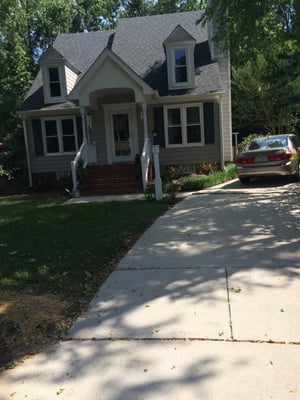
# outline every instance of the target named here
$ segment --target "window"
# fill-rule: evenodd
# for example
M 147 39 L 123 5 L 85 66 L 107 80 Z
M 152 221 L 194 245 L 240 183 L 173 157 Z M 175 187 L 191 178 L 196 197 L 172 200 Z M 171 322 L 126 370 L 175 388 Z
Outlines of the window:
M 196 40 L 187 30 L 180 25 L 178 25 L 170 34 L 164 42 L 166 53 L 168 80 L 168 86 L 169 90 L 188 89 L 195 87 L 195 64 L 194 55 Z
M 55 120 L 47 120 L 49 121 L 45 121 L 45 125 L 46 143 L 46 152 L 49 153 L 58 153 L 59 151 L 59 141 L 58 134 L 57 121 Z
M 61 118 L 59 119 L 45 119 L 43 124 L 45 153 L 49 155 L 60 154 L 72 153 L 76 152 L 78 148 L 77 137 L 75 130 L 76 125 L 74 118 Z
M 53 67 L 48 69 L 49 76 L 50 96 L 53 97 L 60 97 L 61 95 L 61 87 L 59 74 L 59 70 L 57 67 Z
M 43 84 L 44 99 L 46 104 L 64 102 L 67 94 L 66 82 L 65 69 L 64 65 L 59 63 L 55 65 L 51 64 L 50 65 L 44 64 L 41 65 L 43 77 L 43 81 L 44 85 Z
M 198 105 L 186 105 L 165 107 L 164 111 L 165 121 L 166 143 L 167 147 L 176 146 L 189 146 L 200 145 L 203 141 L 202 137 L 203 117 L 203 110 L 202 103 Z
M 184 49 L 179 49 L 181 50 L 176 50 L 174 51 L 174 55 L 175 61 L 174 59 L 175 67 L 175 82 L 178 83 L 182 83 L 187 82 L 187 61 L 186 50 Z
M 167 51 L 167 58 L 168 80 L 168 86 L 170 90 L 186 89 L 195 87 L 194 55 L 194 47 L 186 45 L 187 46 L 173 45 L 169 45 L 166 47 Z

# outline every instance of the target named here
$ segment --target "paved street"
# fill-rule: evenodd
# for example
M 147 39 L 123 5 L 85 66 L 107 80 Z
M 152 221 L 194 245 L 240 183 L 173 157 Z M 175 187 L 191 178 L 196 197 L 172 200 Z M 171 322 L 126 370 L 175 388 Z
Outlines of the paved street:
M 65 400 L 87 399 L 92 400 L 231 400 L 300 399 L 300 186 L 281 179 L 259 181 L 243 186 L 237 181 L 190 195 L 176 205 L 152 225 L 121 261 L 94 298 L 88 311 L 78 319 L 70 330 L 67 340 L 36 356 L 14 369 L 3 372 L 0 378 L 0 400 L 14 399 L 45 400 L 57 398 Z

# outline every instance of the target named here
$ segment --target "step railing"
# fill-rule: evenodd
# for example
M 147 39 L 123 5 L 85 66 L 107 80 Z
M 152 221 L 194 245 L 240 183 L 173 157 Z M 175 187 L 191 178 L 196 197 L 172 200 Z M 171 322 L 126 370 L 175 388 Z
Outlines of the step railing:
M 152 143 L 150 138 L 145 138 L 143 149 L 141 156 L 141 160 L 142 180 L 144 192 L 146 190 L 148 179 L 148 174 L 152 151 Z
M 73 192 L 74 196 L 79 196 L 79 183 L 77 173 L 78 166 L 81 159 L 83 162 L 83 168 L 85 169 L 89 163 L 96 163 L 96 144 L 94 143 L 89 143 L 83 142 L 74 159 L 71 163 L 72 182 L 73 186 Z

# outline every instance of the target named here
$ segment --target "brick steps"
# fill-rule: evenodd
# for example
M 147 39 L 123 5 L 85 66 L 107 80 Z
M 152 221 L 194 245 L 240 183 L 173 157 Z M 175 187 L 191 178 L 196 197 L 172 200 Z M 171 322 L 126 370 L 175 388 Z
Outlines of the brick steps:
M 114 164 L 112 165 L 106 165 L 88 166 L 86 171 L 87 175 L 87 184 L 85 189 L 80 191 L 81 195 L 97 195 L 120 194 L 141 193 L 143 190 L 141 180 L 137 175 L 136 166 L 135 164 Z

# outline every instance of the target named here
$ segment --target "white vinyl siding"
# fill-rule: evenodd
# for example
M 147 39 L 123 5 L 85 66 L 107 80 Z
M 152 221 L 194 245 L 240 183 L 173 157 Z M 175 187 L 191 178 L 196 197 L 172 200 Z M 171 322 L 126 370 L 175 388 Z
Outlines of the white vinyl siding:
M 66 66 L 65 69 L 66 80 L 67 90 L 67 94 L 69 94 L 75 85 L 77 78 L 77 74 L 73 72 L 70 68 Z

